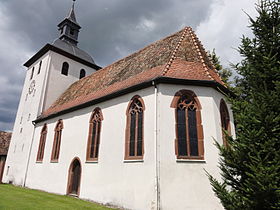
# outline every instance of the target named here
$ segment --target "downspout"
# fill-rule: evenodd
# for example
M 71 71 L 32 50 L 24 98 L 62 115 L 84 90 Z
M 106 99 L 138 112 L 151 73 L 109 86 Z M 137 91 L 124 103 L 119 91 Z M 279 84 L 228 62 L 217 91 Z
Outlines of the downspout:
M 29 163 L 30 161 L 32 148 L 34 139 L 35 130 L 36 126 L 34 122 L 32 122 L 33 126 L 34 126 L 33 131 L 31 143 L 29 150 L 28 158 L 27 162 L 26 169 L 24 177 L 23 187 L 27 186 L 26 185 L 27 173 L 28 173 Z
M 158 107 L 159 104 L 158 99 L 158 88 L 154 80 L 152 83 L 155 88 L 154 91 L 154 108 L 155 112 L 154 125 L 154 130 L 155 148 L 155 182 L 156 200 L 156 209 L 159 210 L 160 210 L 160 159 L 159 154 L 160 156 L 159 149 L 160 149 L 158 135 L 158 122 L 159 118 Z

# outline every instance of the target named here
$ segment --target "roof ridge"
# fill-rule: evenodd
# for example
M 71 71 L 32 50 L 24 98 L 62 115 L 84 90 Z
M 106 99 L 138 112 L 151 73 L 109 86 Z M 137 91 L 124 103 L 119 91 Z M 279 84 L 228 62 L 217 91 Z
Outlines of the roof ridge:
M 164 69 L 162 73 L 162 77 L 163 76 L 167 73 L 171 66 L 173 62 L 176 58 L 176 54 L 184 39 L 188 31 L 191 30 L 191 27 L 186 27 L 182 30 L 184 30 L 181 37 L 180 38 L 176 47 L 172 53 L 170 60 L 169 60 Z
M 200 58 L 202 58 L 202 63 L 207 74 L 208 75 L 209 73 L 210 79 L 211 77 L 214 81 L 216 79 L 210 74 L 209 70 L 213 70 L 221 81 L 224 86 L 224 82 L 223 82 L 221 77 L 213 64 L 213 63 L 210 58 L 209 60 L 208 58 L 211 68 L 205 64 L 205 60 L 202 55 L 201 48 L 200 50 L 199 45 L 205 53 L 207 57 L 209 56 L 208 55 L 203 45 L 199 39 L 198 38 L 196 34 L 191 30 L 190 32 L 192 36 L 193 42 L 194 40 L 196 47 L 197 45 L 197 48 Z
M 195 48 L 195 49 L 197 52 L 200 60 L 207 75 L 210 79 L 215 80 L 211 75 L 208 70 L 207 65 L 206 67 L 205 61 L 202 55 L 202 53 L 199 47 L 199 44 L 201 45 L 200 46 L 204 49 L 201 43 L 199 43 L 197 42 L 200 42 L 196 36 L 196 34 L 192 31 L 194 30 L 190 30 L 190 35 L 192 36 L 190 36 L 194 44 Z

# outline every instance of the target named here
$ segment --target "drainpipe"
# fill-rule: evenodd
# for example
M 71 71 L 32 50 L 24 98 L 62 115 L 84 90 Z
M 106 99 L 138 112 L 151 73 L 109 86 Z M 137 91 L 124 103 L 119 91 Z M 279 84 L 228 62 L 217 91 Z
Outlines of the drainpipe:
M 159 210 L 160 210 L 160 163 L 159 154 L 160 156 L 159 149 L 160 149 L 158 135 L 158 125 L 159 117 L 158 108 L 159 104 L 158 99 L 158 88 L 154 80 L 152 83 L 155 88 L 154 93 L 154 108 L 155 112 L 154 125 L 154 131 L 155 149 L 155 182 L 156 200 L 156 209 Z
M 33 126 L 33 131 L 31 143 L 29 150 L 28 158 L 25 172 L 23 186 L 24 187 L 26 186 L 27 172 L 28 174 L 29 163 L 30 161 L 32 148 L 34 139 L 35 130 L 36 126 L 34 122 L 32 120 L 32 123 L 34 127 Z

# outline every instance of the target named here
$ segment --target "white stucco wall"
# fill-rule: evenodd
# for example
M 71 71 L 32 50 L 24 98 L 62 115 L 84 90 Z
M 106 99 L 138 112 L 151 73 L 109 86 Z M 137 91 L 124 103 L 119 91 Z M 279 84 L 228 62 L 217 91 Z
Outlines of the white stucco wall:
M 91 74 L 96 71 L 96 70 L 69 58 L 52 51 L 50 51 L 50 57 L 51 57 L 49 70 L 50 69 L 47 82 L 46 91 L 43 104 L 43 110 L 48 109 L 62 93 L 72 84 L 79 79 L 80 74 L 80 70 L 83 69 L 86 71 L 86 76 L 87 76 Z M 68 75 L 62 75 L 61 73 L 62 65 L 65 61 L 69 64 Z
M 32 124 L 32 120 L 35 120 L 39 112 L 41 96 L 45 77 L 48 69 L 49 57 L 49 53 L 46 53 L 36 62 L 27 69 L 26 76 L 22 92 L 14 125 L 11 141 L 9 149 L 3 178 L 3 182 L 11 182 L 17 185 L 22 185 L 24 181 L 24 176 L 28 158 L 29 150 L 31 143 L 33 131 L 34 126 Z M 35 87 L 31 95 L 29 92 L 29 88 L 32 81 L 35 81 Z M 42 62 L 40 74 L 38 74 L 39 64 L 41 60 Z M 34 70 L 33 78 L 30 79 L 33 66 Z
M 222 143 L 222 136 L 219 107 L 221 98 L 225 97 L 213 88 L 205 87 L 191 86 L 173 85 L 161 84 L 159 87 L 159 97 L 158 101 L 159 107 L 159 130 L 160 148 L 159 150 L 160 156 L 159 160 L 160 164 L 160 201 L 161 209 L 170 210 L 168 209 L 184 210 L 188 209 L 193 210 L 210 210 L 223 209 L 217 198 L 215 197 L 208 179 L 206 175 L 205 170 L 207 171 L 215 177 L 219 178 L 218 161 L 218 151 L 214 144 L 214 138 L 220 143 Z M 175 152 L 175 140 L 176 136 L 175 129 L 175 113 L 174 108 L 169 107 L 176 92 L 183 89 L 190 90 L 194 92 L 197 96 L 202 108 L 201 111 L 204 139 L 204 160 L 190 160 L 178 161 Z
M 154 152 L 154 98 L 153 94 L 154 88 L 152 87 L 132 93 L 86 108 L 70 113 L 48 121 L 48 132 L 46 142 L 44 158 L 42 163 L 36 163 L 36 157 L 38 149 L 42 123 L 36 128 L 35 133 L 27 179 L 26 186 L 31 188 L 40 189 L 55 193 L 66 194 L 66 190 L 68 177 L 68 169 L 73 158 L 77 157 L 81 160 L 82 168 L 82 173 L 80 191 L 80 197 L 93 200 L 102 203 L 109 203 L 113 205 L 122 206 L 131 209 L 152 209 L 155 207 Z M 125 143 L 126 111 L 128 103 L 135 94 L 142 96 L 146 107 L 144 114 L 144 160 L 139 162 L 130 162 L 124 161 Z M 102 111 L 104 119 L 102 125 L 98 163 L 86 163 L 86 148 L 88 136 L 89 120 L 92 112 L 96 107 L 100 107 Z M 54 136 L 54 128 L 58 119 L 63 119 L 64 128 L 62 132 L 62 137 L 59 161 L 58 163 L 51 163 L 50 160 Z
M 3 182 L 11 182 L 17 185 L 23 185 L 24 183 L 26 169 L 30 147 L 32 140 L 34 128 L 32 121 L 36 119 L 40 115 L 42 111 L 50 106 L 71 84 L 79 79 L 80 70 L 83 69 L 86 71 L 86 76 L 96 71 L 95 70 L 66 57 L 52 51 L 49 51 L 31 65 L 27 70 L 23 88 L 14 125 L 13 132 L 4 171 Z M 68 76 L 62 75 L 61 73 L 62 63 L 66 61 L 69 63 L 69 67 Z M 29 93 L 30 84 L 35 81 L 35 87 L 32 93 Z M 38 75 L 39 64 L 41 60 L 42 62 L 40 73 Z M 34 66 L 34 72 L 32 80 L 31 78 L 31 73 Z
M 222 209 L 219 200 L 215 197 L 205 173 L 204 169 L 219 178 L 219 172 L 217 167 L 218 159 L 218 152 L 214 144 L 214 138 L 222 144 L 222 134 L 220 124 L 220 115 L 219 110 L 220 100 L 225 97 L 214 89 L 206 87 L 159 84 L 157 100 L 155 100 L 154 87 L 144 89 L 79 110 L 58 117 L 47 121 L 48 131 L 43 162 L 36 164 L 36 159 L 41 131 L 43 123 L 38 124 L 35 131 L 26 185 L 28 187 L 66 195 L 69 165 L 76 156 L 81 160 L 82 168 L 82 173 L 80 191 L 80 197 L 102 203 L 115 205 L 131 209 L 156 209 L 156 194 L 155 121 L 157 116 L 158 147 L 159 159 L 157 160 L 159 165 L 159 195 L 161 209 L 200 209 Z M 175 116 L 174 109 L 170 105 L 175 93 L 183 88 L 194 91 L 203 107 L 201 111 L 204 137 L 205 161 L 190 161 L 180 162 L 176 160 L 174 140 L 175 136 Z M 130 99 L 135 95 L 140 95 L 144 101 L 146 107 L 144 121 L 144 160 L 139 162 L 124 162 L 124 152 L 126 117 L 126 110 Z M 97 163 L 86 163 L 86 150 L 90 116 L 95 107 L 100 107 L 103 115 L 99 154 L 99 159 Z M 62 138 L 59 162 L 54 164 L 50 162 L 54 136 L 54 129 L 58 119 L 63 119 L 64 128 L 62 132 Z

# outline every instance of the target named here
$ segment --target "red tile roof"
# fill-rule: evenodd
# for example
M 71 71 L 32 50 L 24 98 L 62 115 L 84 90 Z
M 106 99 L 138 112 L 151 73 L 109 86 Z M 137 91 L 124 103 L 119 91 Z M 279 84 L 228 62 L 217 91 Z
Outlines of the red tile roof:
M 5 131 L 0 131 L 0 155 L 7 155 L 10 142 L 12 133 L 4 132 Z
M 144 48 L 96 72 L 74 83 L 57 99 L 55 103 L 40 116 L 41 119 L 59 112 L 102 97 L 136 85 L 145 82 L 161 77 L 169 78 L 195 80 L 214 81 L 223 85 L 224 85 L 208 57 L 202 45 L 190 27 L 186 27 L 186 28 L 176 33 L 156 42 L 151 44 Z

